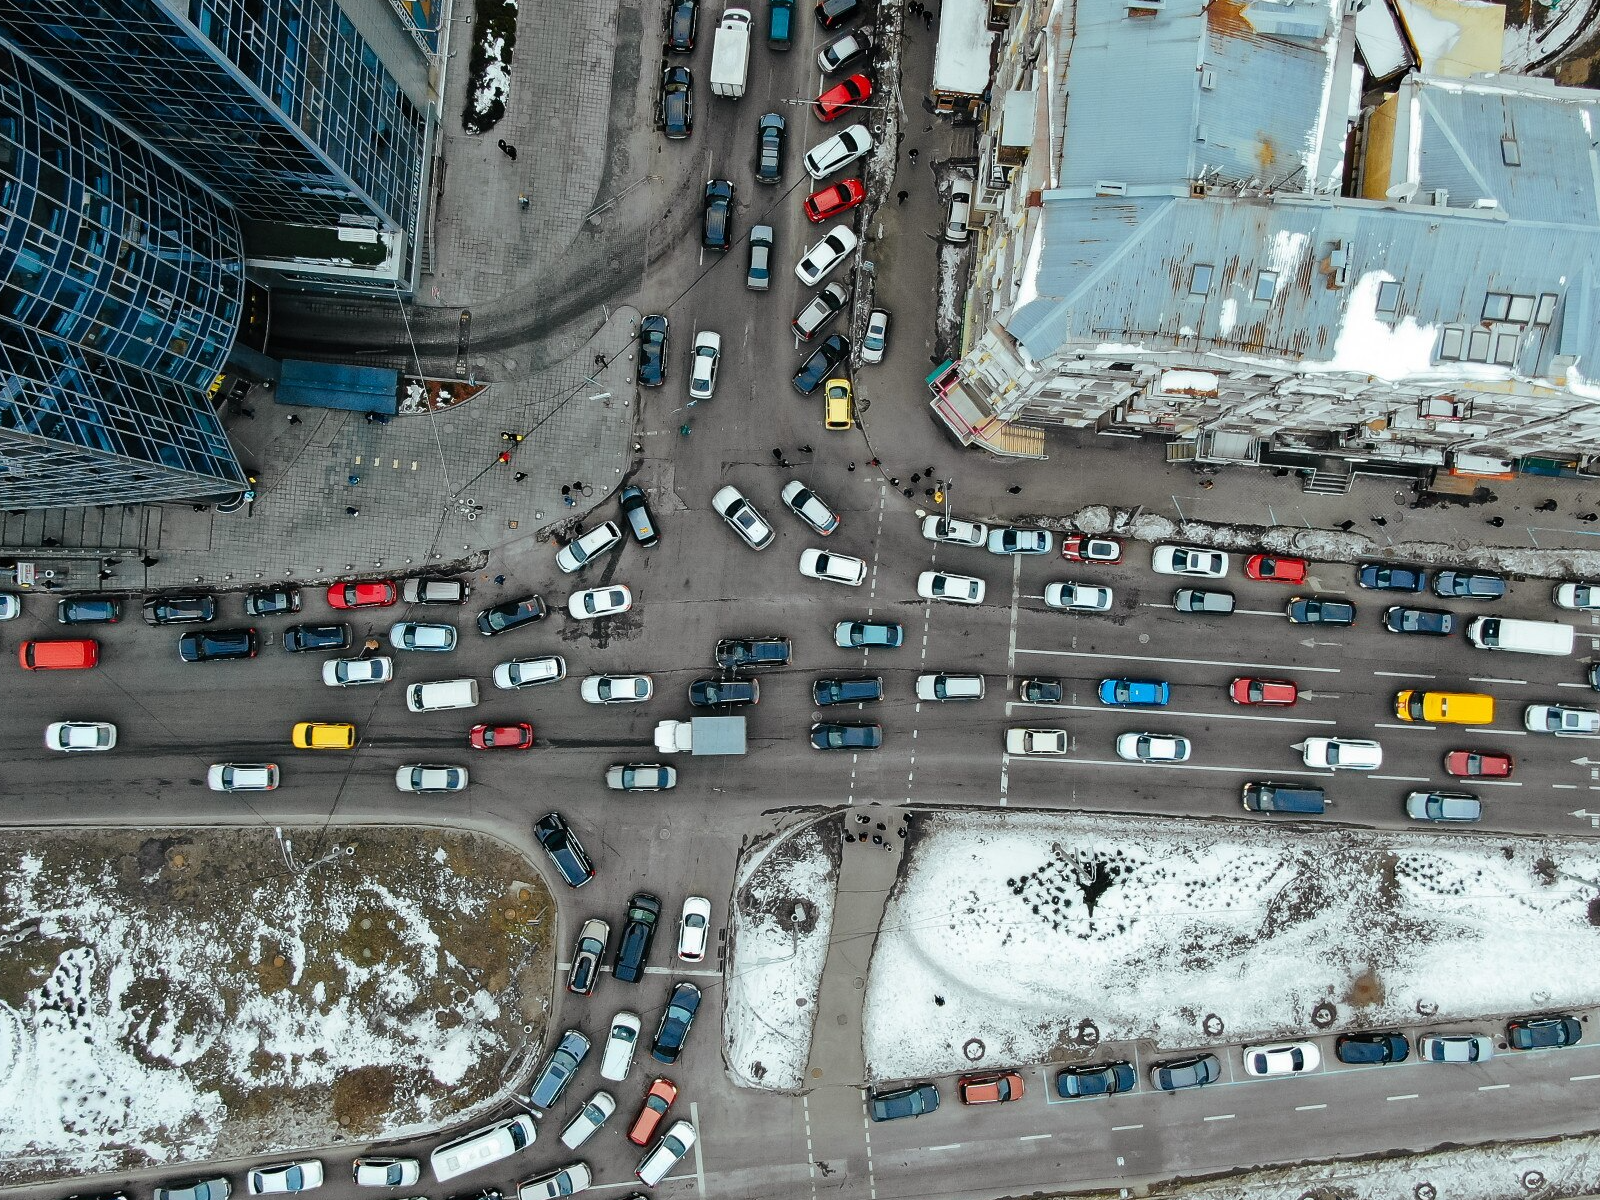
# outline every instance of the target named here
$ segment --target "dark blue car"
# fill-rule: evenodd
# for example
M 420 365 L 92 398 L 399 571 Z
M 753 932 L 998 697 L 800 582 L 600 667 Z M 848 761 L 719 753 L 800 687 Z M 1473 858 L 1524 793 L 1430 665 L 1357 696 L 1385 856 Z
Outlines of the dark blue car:
M 579 1031 L 570 1029 L 564 1032 L 561 1040 L 535 1079 L 529 1093 L 530 1107 L 537 1111 L 548 1110 L 555 1104 L 571 1081 L 590 1049 L 589 1039 Z
M 1335 1043 L 1335 1054 L 1339 1061 L 1347 1064 L 1376 1065 L 1404 1062 L 1409 1056 L 1409 1045 L 1404 1035 L 1398 1031 L 1370 1031 L 1340 1035 Z
M 695 984 L 684 981 L 676 984 L 662 1017 L 652 1045 L 652 1057 L 663 1063 L 672 1064 L 678 1060 L 701 1001 L 701 991 Z
M 558 812 L 551 812 L 539 820 L 534 827 L 535 836 L 547 853 L 564 880 L 572 887 L 581 887 L 592 879 L 595 873 L 586 853 L 563 817 Z
M 792 29 L 794 5 L 793 0 L 770 0 L 769 19 L 768 44 L 771 49 L 785 51 L 789 49 L 792 43 Z
M 1439 572 L 1433 582 L 1433 594 L 1446 598 L 1499 599 L 1505 595 L 1507 588 L 1506 580 L 1488 574 L 1450 570 Z
M 821 343 L 804 362 L 793 378 L 794 387 L 803 395 L 810 395 L 833 373 L 838 365 L 849 357 L 851 343 L 841 334 L 832 334 Z
M 638 384 L 644 387 L 658 387 L 664 384 L 668 326 L 667 318 L 660 314 L 650 314 L 641 320 L 639 339 L 640 355 L 637 371 Z
M 698 18 L 698 0 L 675 0 L 670 10 L 668 22 L 669 35 L 668 44 L 670 50 L 680 53 L 689 53 L 694 49 Z
M 882 677 L 856 677 L 837 679 L 820 679 L 815 681 L 813 687 L 813 702 L 818 707 L 857 702 L 873 702 L 881 700 L 883 695 Z
M 812 748 L 823 750 L 875 749 L 881 747 L 883 740 L 882 726 L 874 723 L 857 724 L 849 723 L 817 723 L 812 726 L 810 736 Z
M 1358 568 L 1357 580 L 1358 586 L 1368 589 L 1416 593 L 1423 591 L 1428 583 L 1428 572 L 1422 569 L 1373 563 L 1366 563 Z
M 870 1114 L 873 1122 L 879 1122 L 919 1116 L 936 1111 L 939 1105 L 939 1096 L 934 1083 L 923 1083 L 885 1092 L 873 1092 L 870 1098 Z
M 1456 619 L 1454 614 L 1440 610 L 1392 606 L 1385 611 L 1383 623 L 1390 632 L 1424 634 L 1447 637 L 1455 629 Z
M 1124 1060 L 1108 1063 L 1064 1068 L 1057 1076 L 1056 1089 L 1059 1096 L 1066 1099 L 1106 1096 L 1132 1091 L 1136 1085 L 1136 1076 L 1132 1065 Z

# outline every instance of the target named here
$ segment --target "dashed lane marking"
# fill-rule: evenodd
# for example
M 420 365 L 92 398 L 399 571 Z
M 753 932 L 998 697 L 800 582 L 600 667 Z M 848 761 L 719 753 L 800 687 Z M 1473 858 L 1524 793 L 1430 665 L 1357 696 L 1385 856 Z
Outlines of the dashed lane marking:
M 1340 673 L 1343 668 L 1271 663 L 1254 663 L 1231 660 L 1210 660 L 1104 653 L 1069 650 L 1018 648 L 1017 653 L 1037 655 L 1151 663 L 1220 666 L 1256 670 L 1271 670 L 1294 671 L 1304 673 Z
M 1327 1104 L 1312 1104 L 1307 1105 L 1296 1106 L 1295 1111 L 1313 1111 L 1322 1110 L 1328 1108 Z
M 1392 1095 L 1385 1098 L 1388 1102 L 1417 1099 L 1419 1094 L 1412 1093 L 1408 1094 Z
M 1235 1119 L 1236 1114 L 1221 1114 L 1203 1117 L 1203 1121 L 1208 1122 L 1219 1121 Z

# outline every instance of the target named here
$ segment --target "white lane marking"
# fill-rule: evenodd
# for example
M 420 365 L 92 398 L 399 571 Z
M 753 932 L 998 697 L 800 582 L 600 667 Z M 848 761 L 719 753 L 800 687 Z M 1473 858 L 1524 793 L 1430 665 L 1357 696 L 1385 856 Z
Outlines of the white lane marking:
M 1570 688 L 1577 688 L 1587 690 L 1592 690 L 1590 685 L 1586 683 L 1574 682 L 1558 682 L 1555 686 Z
M 1040 1133 L 1031 1135 L 1021 1135 L 1018 1139 L 1024 1141 L 1046 1139 L 1051 1138 L 1053 1135 L 1049 1133 Z
M 1257 768 L 1241 766 L 1213 766 L 1188 763 L 1143 763 L 1119 759 L 1105 760 L 1079 758 L 1068 760 L 1053 760 L 1081 765 L 1106 765 L 1120 767 L 1155 767 L 1168 770 L 1195 770 L 1219 772 L 1244 773 L 1266 777 L 1285 774 L 1331 777 L 1332 771 L 1319 771 L 1303 768 L 1298 769 L 1276 768 Z M 1378 776 L 1372 778 L 1389 778 Z
M 1409 722 L 1397 723 L 1375 722 L 1373 727 L 1381 729 L 1390 729 L 1404 731 L 1414 730 L 1425 731 L 1435 731 L 1438 727 L 1433 725 Z
M 1207 660 L 1046 649 L 1019 648 L 1016 653 L 1137 662 L 1149 662 L 1173 664 L 1219 666 L 1249 669 L 1293 671 L 1320 673 L 1340 673 L 1343 668 L 1270 663 L 1254 663 L 1231 660 Z
M 1508 780 L 1492 780 L 1479 778 L 1470 780 L 1471 786 L 1507 786 L 1518 787 L 1523 786 L 1522 781 Z
M 1282 610 L 1256 610 L 1234 609 L 1232 615 L 1251 615 L 1284 619 L 1286 615 Z M 1140 602 L 1138 606 L 1176 611 L 1175 605 L 1156 602 Z M 1198 616 L 1215 615 L 1219 614 L 1194 614 Z
M 704 1140 L 703 1127 L 699 1118 L 697 1102 L 691 1101 L 690 1106 L 691 1123 L 697 1135 L 695 1142 L 695 1173 L 697 1192 L 700 1197 L 705 1197 L 705 1181 L 702 1148 Z
M 1433 679 L 1438 677 L 1434 675 L 1411 672 L 1381 671 L 1374 670 L 1372 674 L 1379 677 Z
M 1475 682 L 1489 684 L 1499 684 L 1523 686 L 1527 686 L 1529 681 L 1525 680 L 1493 677 L 1469 677 L 1470 682 Z
M 938 1151 L 958 1149 L 962 1145 L 959 1143 L 948 1144 L 926 1147 L 927 1151 Z
M 1585 1074 L 1583 1075 L 1577 1075 L 1569 1077 L 1569 1081 L 1586 1081 L 1600 1079 L 1600 1074 Z
M 1235 1119 L 1236 1114 L 1221 1114 L 1203 1117 L 1203 1121 L 1208 1122 Z
M 1502 1090 L 1509 1089 L 1511 1085 L 1506 1083 L 1491 1085 L 1479 1085 L 1478 1089 L 1480 1092 L 1494 1090 Z
M 1232 719 L 1295 724 L 1333 725 L 1338 723 L 1336 719 L 1276 716 L 1225 711 L 1210 712 L 1174 709 L 1158 706 L 1123 706 L 1099 704 L 1073 704 L 1059 703 L 1044 706 L 1052 709 L 1113 714 L 1146 712 L 1159 713 L 1165 716 L 1183 716 L 1207 719 Z
M 1312 1111 L 1327 1109 L 1327 1104 L 1311 1104 L 1307 1105 L 1296 1106 L 1295 1111 Z
M 1558 790 L 1576 790 L 1579 785 L 1574 784 L 1552 783 L 1550 788 Z
M 1418 1094 L 1413 1093 L 1411 1094 L 1393 1095 L 1386 1097 L 1386 1101 L 1394 1101 L 1409 1100 L 1418 1098 Z
M 1143 1124 L 1132 1124 L 1130 1125 L 1122 1125 L 1112 1127 L 1111 1131 L 1115 1132 L 1120 1131 L 1133 1131 L 1145 1128 Z
M 1429 782 L 1429 777 L 1413 777 L 1375 774 L 1366 776 L 1371 779 L 1377 779 L 1389 781 L 1408 782 L 1425 783 Z

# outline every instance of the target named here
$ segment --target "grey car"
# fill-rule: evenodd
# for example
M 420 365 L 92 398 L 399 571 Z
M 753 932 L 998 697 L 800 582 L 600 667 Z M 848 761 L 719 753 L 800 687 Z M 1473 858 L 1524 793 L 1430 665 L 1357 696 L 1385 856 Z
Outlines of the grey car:
M 883 1092 L 872 1092 L 870 1099 L 870 1114 L 874 1123 L 924 1115 L 936 1111 L 939 1105 L 939 1096 L 935 1084 L 928 1082 Z
M 1499 599 L 1505 595 L 1507 588 L 1505 580 L 1490 574 L 1449 570 L 1439 572 L 1433 579 L 1432 587 L 1435 595 L 1444 598 Z
M 155 1187 L 153 1194 L 154 1200 L 224 1200 L 231 1195 L 231 1185 L 225 1177 L 217 1177 L 212 1179 L 199 1180 L 187 1185 L 168 1187 Z
M 659 533 L 647 497 L 642 489 L 630 484 L 619 492 L 619 503 L 626 521 L 633 535 L 640 545 L 647 548 L 654 546 L 659 540 Z
M 580 1031 L 568 1029 L 563 1034 L 560 1042 L 553 1051 L 536 1077 L 529 1093 L 530 1107 L 537 1113 L 550 1109 L 565 1091 L 590 1049 L 589 1039 Z
M 1413 819 L 1434 822 L 1477 822 L 1481 816 L 1481 804 L 1478 798 L 1470 793 L 1447 791 L 1414 791 L 1409 793 L 1405 805 L 1407 816 Z
M 1229 591 L 1183 588 L 1174 592 L 1174 607 L 1179 612 L 1208 615 L 1221 615 L 1230 614 L 1235 611 L 1235 597 Z
M 1163 1091 L 1171 1091 L 1202 1087 L 1218 1081 L 1222 1074 L 1220 1060 L 1214 1055 L 1207 1053 L 1155 1063 L 1150 1069 L 1151 1081 L 1156 1088 Z
M 778 183 L 782 175 L 786 124 L 784 119 L 779 113 L 767 113 L 759 118 L 758 128 L 757 162 L 755 176 L 757 182 L 771 184 Z
M 773 228 L 769 225 L 753 225 L 748 239 L 749 249 L 749 264 L 747 269 L 746 286 L 749 290 L 766 292 L 770 286 L 770 261 L 774 237 Z

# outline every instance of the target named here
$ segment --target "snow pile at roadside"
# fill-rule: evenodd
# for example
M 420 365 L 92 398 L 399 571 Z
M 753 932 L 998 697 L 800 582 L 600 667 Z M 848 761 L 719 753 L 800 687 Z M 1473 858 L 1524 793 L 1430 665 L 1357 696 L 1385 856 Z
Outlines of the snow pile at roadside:
M 727 1068 L 736 1085 L 782 1091 L 797 1091 L 803 1082 L 816 1017 L 817 997 L 830 936 L 841 849 L 838 818 L 831 818 L 779 836 L 745 857 L 736 879 L 730 917 L 730 937 L 724 1018 Z
M 1164 1049 L 1390 1024 L 1404 1025 L 1596 1003 L 1600 990 L 1592 965 L 1600 938 L 1588 915 L 1600 877 L 1600 844 L 1275 826 L 1012 812 L 934 814 L 921 821 L 873 956 L 864 1016 L 868 1076 L 879 1080 L 1052 1060 L 1109 1040 L 1152 1039 Z

